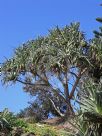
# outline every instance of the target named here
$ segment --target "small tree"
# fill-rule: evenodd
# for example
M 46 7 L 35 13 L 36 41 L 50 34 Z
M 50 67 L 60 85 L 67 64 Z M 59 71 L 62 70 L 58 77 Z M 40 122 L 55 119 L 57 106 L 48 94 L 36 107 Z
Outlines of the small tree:
M 27 118 L 30 119 L 30 118 L 36 121 L 36 122 L 39 121 L 47 119 L 54 116 L 60 116 L 56 111 L 53 106 L 49 99 L 45 97 L 45 94 L 44 96 L 41 94 L 39 94 L 34 101 L 30 102 L 29 101 L 29 106 L 22 110 L 17 114 L 17 117 L 23 118 Z M 60 101 L 60 104 L 59 106 L 59 103 L 58 101 L 56 101 L 60 108 L 61 106 L 60 106 L 61 104 L 62 105 L 62 101 Z M 64 112 L 63 109 L 59 109 L 63 111 L 60 112 Z

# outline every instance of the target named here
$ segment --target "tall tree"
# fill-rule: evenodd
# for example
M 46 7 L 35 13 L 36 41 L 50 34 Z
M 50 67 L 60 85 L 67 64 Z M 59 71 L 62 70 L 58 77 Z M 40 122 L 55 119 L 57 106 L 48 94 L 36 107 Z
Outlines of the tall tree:
M 87 70 L 90 64 L 90 63 L 87 56 L 88 51 L 88 44 L 85 39 L 84 34 L 84 33 L 80 31 L 79 27 L 79 23 L 74 23 L 76 24 L 72 24 L 63 28 L 56 27 L 55 29 L 51 30 L 50 30 L 48 35 L 44 37 L 38 37 L 37 39 L 29 41 L 24 44 L 16 49 L 12 58 L 6 60 L 1 66 L 1 74 L 2 80 L 4 84 L 12 82 L 13 83 L 19 82 L 23 84 L 24 86 L 24 90 L 32 95 L 38 95 L 39 93 L 48 98 L 60 116 L 63 116 L 74 115 L 74 111 L 72 99 L 73 101 L 75 97 L 79 88 L 79 83 L 82 79 L 83 75 Z M 66 113 L 62 114 L 60 111 L 60 107 L 58 103 L 59 100 L 63 102 L 66 107 Z

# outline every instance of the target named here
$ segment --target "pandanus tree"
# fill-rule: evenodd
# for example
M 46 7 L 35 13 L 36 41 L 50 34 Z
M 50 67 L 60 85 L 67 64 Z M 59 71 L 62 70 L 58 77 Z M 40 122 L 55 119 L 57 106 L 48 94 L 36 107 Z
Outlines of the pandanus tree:
M 39 94 L 45 94 L 45 97 L 49 99 L 52 104 L 59 115 L 62 116 L 74 115 L 74 111 L 73 104 L 72 100 L 74 100 L 74 97 L 77 96 L 77 92 L 79 88 L 79 83 L 84 74 L 87 70 L 87 69 L 90 64 L 90 63 L 87 56 L 88 51 L 88 44 L 85 39 L 84 33 L 80 31 L 79 24 L 80 23 L 72 23 L 72 24 L 63 28 L 56 27 L 55 29 L 50 30 L 48 35 L 43 37 L 38 37 L 37 39 L 29 41 L 25 43 L 21 46 L 16 49 L 12 58 L 6 60 L 1 66 L 1 73 L 2 81 L 4 84 L 9 83 L 15 83 L 19 82 L 23 84 L 24 85 L 23 89 L 30 94 L 35 96 Z M 62 101 L 62 103 L 66 108 L 65 113 L 61 113 L 61 106 L 58 102 Z

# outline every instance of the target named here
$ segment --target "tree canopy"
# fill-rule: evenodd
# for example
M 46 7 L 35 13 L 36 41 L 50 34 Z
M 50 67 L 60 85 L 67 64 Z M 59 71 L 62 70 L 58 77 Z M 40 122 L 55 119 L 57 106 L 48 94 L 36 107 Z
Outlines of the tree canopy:
M 39 37 L 34 40 L 29 41 L 25 43 L 21 46 L 16 49 L 12 58 L 6 60 L 1 66 L 1 75 L 3 84 L 6 84 L 19 82 L 23 84 L 24 86 L 23 87 L 24 91 L 28 92 L 29 93 L 33 96 L 44 96 L 41 98 L 45 98 L 48 99 L 47 102 L 51 103 L 56 111 L 59 115 L 64 117 L 65 116 L 74 115 L 75 113 L 76 106 L 74 105 L 76 101 L 76 100 L 79 96 L 79 91 L 84 82 L 88 79 L 93 78 L 94 82 L 100 82 L 100 78 L 102 73 L 102 65 L 101 61 L 102 53 L 102 39 L 100 38 L 94 38 L 91 40 L 86 40 L 85 35 L 80 29 L 80 24 L 78 23 L 72 23 L 68 26 L 67 24 L 65 27 L 61 28 L 57 27 L 51 30 L 49 30 L 49 32 L 47 36 Z M 65 111 L 61 112 L 63 108 L 61 107 L 64 107 Z M 99 73 L 97 72 L 100 71 Z

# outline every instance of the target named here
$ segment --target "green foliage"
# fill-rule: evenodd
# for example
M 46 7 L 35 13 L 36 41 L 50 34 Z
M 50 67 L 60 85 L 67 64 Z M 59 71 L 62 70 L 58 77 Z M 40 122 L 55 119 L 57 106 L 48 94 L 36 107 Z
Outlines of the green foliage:
M 102 63 L 102 39 L 100 38 L 101 39 L 94 38 L 91 43 L 90 52 L 90 56 L 92 60 L 96 65 L 97 63 L 97 68 L 98 66 L 102 67 L 101 65 Z M 93 65 L 94 65 L 94 64 L 93 63 Z
M 20 119 L 16 118 L 14 125 L 16 127 L 21 127 L 26 128 L 27 126 L 26 120 L 25 122 L 23 119 Z
M 47 125 L 41 124 L 29 124 L 27 128 L 25 129 L 26 133 L 32 132 L 37 136 L 61 136 L 59 135 L 58 134 L 57 130 L 53 127 Z
M 101 89 L 102 91 L 102 86 L 101 84 L 97 84 L 93 82 L 89 81 L 86 81 L 88 82 L 83 85 L 85 85 L 84 87 L 84 91 L 83 89 L 84 93 L 81 95 L 80 100 L 80 106 L 81 110 L 76 118 L 74 122 L 74 126 L 79 130 L 78 134 L 81 136 L 86 136 L 90 135 L 94 136 L 98 136 L 102 135 L 102 93 Z
M 6 108 L 4 111 L 0 113 L 0 128 L 1 132 L 9 133 L 12 129 L 12 124 L 14 120 L 14 119 L 11 113 L 9 113 L 9 112 Z
M 102 18 L 99 17 L 95 19 L 97 20 L 97 21 L 101 23 L 102 23 Z
M 16 49 L 15 53 L 13 57 L 13 58 L 6 60 L 1 67 L 1 75 L 2 73 L 4 83 L 6 83 L 10 81 L 14 81 L 14 82 L 18 79 L 20 75 L 24 75 L 27 73 L 25 72 L 30 72 L 36 75 L 36 72 L 41 69 L 43 72 L 43 65 L 47 67 L 45 68 L 51 68 L 57 64 L 62 70 L 63 72 L 65 64 L 65 59 L 73 65 L 77 64 L 78 60 L 81 60 L 82 57 L 82 59 L 87 61 L 87 58 L 83 53 L 83 49 L 85 44 L 87 47 L 87 44 L 85 40 L 84 35 L 79 29 L 79 23 L 75 23 L 74 25 L 73 23 L 69 26 L 67 26 L 61 29 L 58 27 L 50 31 L 49 35 L 46 37 L 40 37 L 37 39 L 30 41 L 29 41 L 22 46 Z
M 27 133 L 33 133 L 37 136 L 59 136 L 58 132 L 57 131 L 54 127 L 48 126 L 49 125 L 39 124 L 40 123 L 36 124 L 36 123 L 30 124 L 24 121 L 24 119 L 20 119 L 15 116 L 6 109 L 0 114 L 0 134 L 5 135 L 12 136 L 16 136 L 16 135 L 18 136 L 27 135 Z
M 10 136 L 8 135 L 12 136 L 12 131 L 14 131 L 14 128 L 18 128 L 16 127 L 21 128 L 26 128 L 27 127 L 27 123 L 23 120 L 19 119 L 14 115 L 12 114 L 14 113 L 9 112 L 8 109 L 6 109 L 0 113 L 0 133 L 1 131 L 0 135 L 2 132 L 2 135 L 6 135 Z
M 8 109 L 5 109 L 2 113 L 1 111 L 0 117 L 1 119 L 5 119 L 8 123 L 8 125 L 9 123 L 11 127 L 26 127 L 27 125 L 25 124 L 27 123 L 22 120 L 23 119 L 19 119 L 14 115 L 12 114 L 14 113 L 9 112 Z

